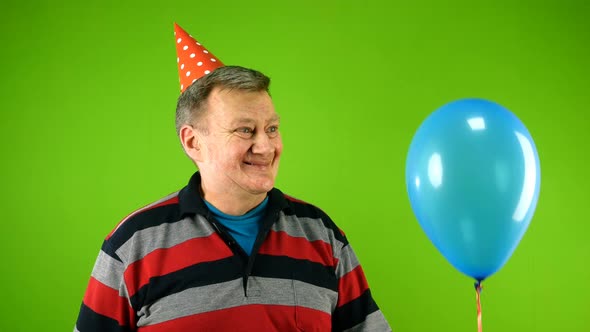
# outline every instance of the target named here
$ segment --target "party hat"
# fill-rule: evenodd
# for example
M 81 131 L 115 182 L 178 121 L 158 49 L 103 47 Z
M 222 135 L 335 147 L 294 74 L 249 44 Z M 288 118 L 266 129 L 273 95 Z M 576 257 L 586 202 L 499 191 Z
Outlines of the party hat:
M 190 35 L 177 24 L 175 22 L 175 34 L 177 54 L 177 60 L 180 82 L 180 89 L 182 94 L 190 85 L 198 79 L 208 74 L 217 68 L 224 66 L 222 62 L 212 54 Z

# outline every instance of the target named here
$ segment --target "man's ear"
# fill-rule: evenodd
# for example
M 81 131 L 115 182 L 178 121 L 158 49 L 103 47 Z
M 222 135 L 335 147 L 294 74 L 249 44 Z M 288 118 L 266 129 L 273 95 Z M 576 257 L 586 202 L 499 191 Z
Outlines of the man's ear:
M 185 152 L 195 163 L 202 160 L 203 156 L 203 152 L 201 148 L 201 141 L 200 136 L 196 128 L 190 125 L 183 125 L 180 130 L 179 135 L 180 140 Z

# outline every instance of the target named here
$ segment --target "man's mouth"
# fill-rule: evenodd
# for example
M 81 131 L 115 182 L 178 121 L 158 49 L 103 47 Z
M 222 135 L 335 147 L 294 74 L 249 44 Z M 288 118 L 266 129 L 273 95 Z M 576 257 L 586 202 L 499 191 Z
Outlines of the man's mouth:
M 265 167 L 270 166 L 270 162 L 249 162 L 245 161 L 244 164 L 251 166 L 258 167 Z

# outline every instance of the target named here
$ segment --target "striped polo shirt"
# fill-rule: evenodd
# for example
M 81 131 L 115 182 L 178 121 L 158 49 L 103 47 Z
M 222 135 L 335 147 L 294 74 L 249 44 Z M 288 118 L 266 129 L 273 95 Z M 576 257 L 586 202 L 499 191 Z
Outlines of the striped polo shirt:
M 246 255 L 236 242 L 215 219 L 199 194 L 200 175 L 197 171 L 182 190 L 134 212 L 123 220 L 105 239 L 92 272 L 74 331 L 83 332 L 140 331 L 144 332 L 199 331 L 391 331 L 389 325 L 373 299 L 361 266 L 345 236 L 329 217 L 315 206 L 290 197 L 275 188 L 268 193 L 268 205 L 250 256 Z

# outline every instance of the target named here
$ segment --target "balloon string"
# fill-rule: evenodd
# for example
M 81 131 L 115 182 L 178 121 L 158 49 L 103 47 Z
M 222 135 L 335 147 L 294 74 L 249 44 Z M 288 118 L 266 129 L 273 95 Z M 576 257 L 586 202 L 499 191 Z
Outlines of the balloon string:
M 482 313 L 481 308 L 480 295 L 482 290 L 482 286 L 480 281 L 479 281 L 475 283 L 476 296 L 477 304 L 477 316 L 478 332 L 482 332 Z

